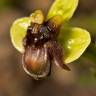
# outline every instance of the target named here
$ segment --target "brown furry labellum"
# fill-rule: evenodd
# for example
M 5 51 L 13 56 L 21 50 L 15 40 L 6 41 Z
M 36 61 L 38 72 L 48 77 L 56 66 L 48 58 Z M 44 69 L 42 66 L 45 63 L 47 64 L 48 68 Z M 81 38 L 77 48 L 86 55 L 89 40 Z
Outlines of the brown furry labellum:
M 23 41 L 23 46 L 24 44 L 25 51 L 23 55 L 23 67 L 25 71 L 35 79 L 37 79 L 37 80 L 44 77 L 48 76 L 51 72 L 51 65 L 54 64 L 58 65 L 64 69 L 69 70 L 70 70 L 63 62 L 63 52 L 61 47 L 58 43 L 56 39 L 58 35 L 59 30 L 61 22 L 59 19 L 60 19 L 59 16 L 52 17 L 51 19 L 45 22 L 42 21 L 44 21 L 43 14 L 40 10 L 38 11 L 37 11 L 32 15 L 30 15 L 34 17 L 31 17 L 32 19 L 31 25 L 28 27 L 26 36 L 25 37 Z M 42 17 L 41 19 L 39 18 L 39 14 L 41 18 Z

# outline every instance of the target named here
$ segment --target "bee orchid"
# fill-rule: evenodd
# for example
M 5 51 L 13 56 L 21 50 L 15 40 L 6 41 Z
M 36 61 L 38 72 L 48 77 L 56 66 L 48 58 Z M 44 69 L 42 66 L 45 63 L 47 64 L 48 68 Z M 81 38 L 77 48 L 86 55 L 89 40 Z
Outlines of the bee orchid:
M 90 44 L 91 40 L 89 32 L 87 30 L 76 27 L 67 27 L 63 25 L 73 16 L 73 14 L 78 4 L 78 0 L 55 0 L 51 8 L 48 13 L 47 18 L 46 18 L 41 10 L 37 10 L 35 11 L 28 17 L 21 18 L 15 21 L 12 26 L 11 29 L 11 39 L 13 44 L 15 48 L 23 54 L 22 59 L 22 64 L 24 69 L 26 73 L 33 77 L 33 78 L 37 80 L 45 77 L 51 74 L 51 68 L 52 64 L 57 64 L 55 65 L 59 66 L 64 69 L 69 71 L 71 69 L 65 64 L 72 62 L 80 57 L 88 46 Z

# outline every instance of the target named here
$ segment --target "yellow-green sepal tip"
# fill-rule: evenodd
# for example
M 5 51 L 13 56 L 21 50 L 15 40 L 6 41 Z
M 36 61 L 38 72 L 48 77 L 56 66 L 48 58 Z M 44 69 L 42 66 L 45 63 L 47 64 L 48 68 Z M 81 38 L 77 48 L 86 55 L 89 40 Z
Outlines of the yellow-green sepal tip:
M 28 26 L 29 26 L 31 21 L 30 21 L 29 17 L 23 17 L 25 18 L 21 18 L 14 21 L 11 27 L 10 32 L 11 40 L 13 45 L 19 52 L 23 53 L 24 51 L 23 43 L 23 39 L 25 36 L 27 32 L 26 33 Z
M 61 18 L 63 22 L 66 21 L 68 21 L 73 15 L 78 5 L 78 1 L 80 0 L 55 0 L 52 5 L 49 11 L 47 16 L 47 20 L 53 17 L 53 16 L 60 15 L 63 17 Z

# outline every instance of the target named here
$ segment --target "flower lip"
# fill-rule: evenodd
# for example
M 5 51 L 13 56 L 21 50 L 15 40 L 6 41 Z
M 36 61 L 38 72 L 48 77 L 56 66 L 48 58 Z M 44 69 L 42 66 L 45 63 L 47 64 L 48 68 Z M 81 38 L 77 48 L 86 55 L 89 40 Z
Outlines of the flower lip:
M 56 64 L 63 68 L 64 69 L 68 70 L 69 72 L 69 68 L 65 65 L 63 67 L 63 52 L 61 51 L 62 49 L 58 44 L 56 39 L 58 35 L 56 34 L 60 31 L 58 31 L 61 24 L 61 23 L 62 22 L 57 19 L 61 19 L 57 17 L 59 16 L 56 16 L 41 24 L 31 22 L 31 25 L 28 27 L 26 37 L 25 35 L 24 42 L 25 52 L 23 58 L 23 66 L 25 71 L 30 75 L 36 79 L 40 78 L 45 77 L 50 73 L 51 67 L 50 67 L 52 63 Z M 46 57 L 47 55 L 47 59 Z
M 50 67 L 51 68 L 49 56 L 47 50 L 47 48 L 45 47 L 37 49 L 37 48 L 36 48 L 31 47 L 27 48 L 25 53 L 24 54 L 22 58 L 22 64 L 24 69 L 26 73 L 33 77 L 33 78 L 37 80 L 45 77 L 49 75 L 50 73 L 50 69 L 51 71 Z

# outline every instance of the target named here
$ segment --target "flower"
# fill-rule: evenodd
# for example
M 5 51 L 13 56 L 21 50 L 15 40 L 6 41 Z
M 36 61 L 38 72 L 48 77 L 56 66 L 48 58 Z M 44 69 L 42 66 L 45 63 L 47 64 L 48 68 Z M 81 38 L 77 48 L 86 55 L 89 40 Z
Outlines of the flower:
M 19 19 L 14 22 L 11 28 L 11 39 L 13 44 L 15 48 L 23 54 L 23 67 L 25 71 L 36 79 L 38 79 L 46 76 L 49 75 L 50 71 L 50 67 L 52 63 L 52 62 L 58 65 L 59 65 L 65 69 L 69 70 L 69 69 L 65 64 L 72 62 L 80 57 L 88 46 L 90 44 L 91 40 L 89 32 L 87 30 L 76 27 L 67 27 L 63 25 L 72 17 L 74 12 L 76 9 L 78 4 L 78 0 L 55 0 L 55 1 L 52 6 L 48 13 L 46 21 L 43 19 L 45 19 L 43 14 L 42 11 L 38 10 L 33 13 L 28 17 L 24 17 Z M 64 64 L 63 62 L 64 59 Z M 63 52 L 64 50 L 64 54 Z

